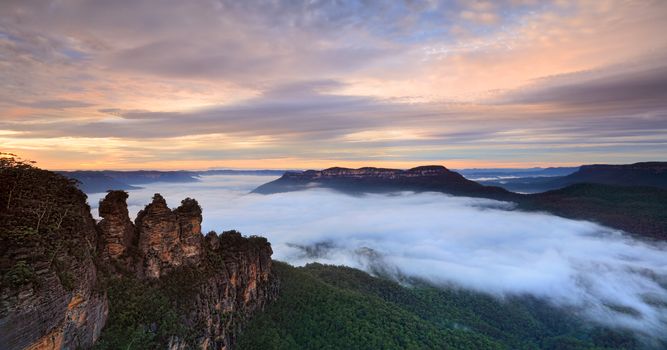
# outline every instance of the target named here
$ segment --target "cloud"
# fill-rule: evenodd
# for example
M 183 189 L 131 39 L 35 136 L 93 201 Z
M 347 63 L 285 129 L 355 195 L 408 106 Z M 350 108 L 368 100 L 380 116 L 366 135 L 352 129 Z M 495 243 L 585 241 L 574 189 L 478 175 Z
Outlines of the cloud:
M 317 95 L 331 95 L 332 92 L 340 90 L 347 85 L 343 82 L 331 79 L 327 79 L 323 80 L 311 80 L 295 81 L 282 85 L 274 86 L 262 92 L 262 98 L 283 99 L 299 99 L 309 97 L 317 97 Z
M 543 80 L 533 88 L 511 91 L 496 102 L 484 105 L 427 102 L 409 103 L 372 97 L 341 94 L 348 84 L 335 80 L 306 80 L 268 87 L 255 97 L 231 104 L 190 111 L 159 111 L 113 108 L 99 109 L 102 113 L 114 117 L 103 120 L 78 120 L 38 123 L 0 122 L 0 129 L 22 131 L 24 137 L 40 138 L 77 136 L 82 137 L 136 139 L 145 141 L 222 134 L 239 138 L 264 137 L 272 140 L 266 146 L 293 155 L 303 153 L 305 144 L 318 146 L 306 149 L 315 157 L 317 152 L 346 152 L 349 157 L 377 148 L 392 149 L 392 153 L 409 152 L 426 160 L 426 149 L 436 152 L 445 148 L 471 151 L 484 146 L 501 150 L 542 148 L 542 152 L 560 148 L 590 150 L 596 147 L 620 148 L 640 145 L 665 147 L 661 136 L 667 128 L 664 119 L 667 108 L 663 85 L 667 86 L 667 69 L 657 68 L 645 70 L 636 69 L 621 75 L 599 72 L 595 78 L 582 79 L 580 75 Z M 257 156 L 268 155 L 258 149 Z
M 295 76 L 318 74 L 322 75 L 335 74 L 347 74 L 368 65 L 393 53 L 389 48 L 357 47 L 317 48 L 294 48 L 284 53 L 273 51 L 270 47 L 258 51 L 256 46 L 232 41 L 217 43 L 224 51 L 211 51 L 209 42 L 177 42 L 176 41 L 155 42 L 121 51 L 109 60 L 108 64 L 114 68 L 127 71 L 153 74 L 158 76 L 191 79 L 221 79 L 232 80 L 239 84 L 256 84 L 266 80 L 289 79 Z M 179 49 L 174 51 L 175 46 Z
M 511 92 L 505 97 L 508 103 L 527 104 L 549 104 L 564 107 L 586 107 L 604 111 L 605 113 L 614 112 L 618 114 L 637 113 L 645 111 L 659 111 L 663 113 L 667 112 L 667 66 L 660 65 L 652 67 L 635 66 L 617 72 L 613 70 L 602 76 L 605 72 L 590 72 L 543 79 L 528 87 Z
M 216 163 L 229 158 L 227 143 L 200 143 L 193 149 L 193 138 L 211 140 L 215 135 L 226 141 L 266 140 L 239 154 L 237 160 L 290 158 L 304 162 L 322 160 L 409 162 L 462 159 L 491 165 L 524 163 L 528 166 L 547 163 L 620 162 L 656 159 L 665 154 L 665 100 L 666 6 L 664 1 L 635 2 L 433 1 L 224 1 L 182 2 L 158 5 L 152 0 L 122 1 L 63 0 L 59 1 L 0 1 L 0 74 L 0 130 L 6 130 L 0 143 L 14 152 L 29 155 L 48 167 L 83 167 L 105 158 L 117 164 L 132 160 L 131 167 L 142 167 L 149 158 L 155 163 L 196 158 Z M 103 156 L 75 146 L 90 144 L 93 138 Z M 164 152 L 164 145 L 183 144 L 183 151 Z M 88 162 L 78 162 L 88 153 Z
M 462 11 L 460 15 L 463 19 L 479 23 L 486 24 L 492 24 L 498 22 L 499 18 L 496 13 L 490 12 L 479 12 L 469 11 L 465 10 L 467 11 Z
M 650 244 L 637 241 L 616 231 L 588 222 L 570 220 L 542 213 L 528 213 L 514 210 L 511 203 L 444 195 L 435 193 L 351 196 L 319 189 L 265 196 L 247 193 L 256 186 L 274 179 L 270 177 L 214 176 L 202 178 L 202 182 L 177 186 L 153 184 L 144 189 L 130 191 L 130 212 L 134 215 L 147 203 L 155 192 L 161 192 L 173 208 L 185 197 L 196 197 L 204 209 L 203 231 L 236 229 L 246 234 L 266 235 L 272 244 L 275 258 L 299 265 L 312 261 L 346 265 L 371 271 L 423 278 L 438 285 L 453 285 L 484 292 L 500 297 L 508 295 L 531 295 L 549 300 L 602 324 L 625 328 L 650 337 L 663 337 L 667 321 L 667 260 L 665 244 Z M 95 205 L 101 194 L 90 197 L 91 205 Z
M 26 106 L 39 109 L 57 109 L 61 110 L 63 109 L 78 108 L 89 107 L 94 105 L 85 101 L 63 100 L 40 100 L 35 102 L 25 103 Z
M 329 94 L 324 93 L 345 85 L 332 79 L 324 81 L 305 81 L 276 86 L 266 90 L 258 97 L 231 105 L 186 112 L 170 112 L 135 110 L 124 110 L 117 108 L 102 108 L 101 112 L 122 118 L 106 121 L 75 121 L 68 123 L 25 124 L 22 128 L 16 124 L 11 125 L 38 136 L 55 137 L 59 136 L 76 135 L 87 137 L 157 138 L 219 133 L 255 135 L 296 135 L 296 139 L 303 137 L 307 139 L 338 136 L 361 129 L 400 123 L 407 118 L 413 116 L 415 110 L 420 110 L 423 117 L 441 112 L 431 107 L 423 108 L 380 100 L 372 97 Z

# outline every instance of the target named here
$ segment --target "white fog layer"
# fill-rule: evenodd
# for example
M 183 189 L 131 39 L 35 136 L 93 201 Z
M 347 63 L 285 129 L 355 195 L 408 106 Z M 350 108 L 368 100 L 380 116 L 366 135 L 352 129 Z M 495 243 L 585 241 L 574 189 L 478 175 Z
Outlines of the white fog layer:
M 186 197 L 197 198 L 203 209 L 203 232 L 235 229 L 246 235 L 265 235 L 272 244 L 275 259 L 299 265 L 314 261 L 351 266 L 372 272 L 378 270 L 426 279 L 437 284 L 452 284 L 496 295 L 528 294 L 546 298 L 556 304 L 575 308 L 600 323 L 625 327 L 663 337 L 667 326 L 667 246 L 638 242 L 618 232 L 589 222 L 569 220 L 546 214 L 514 211 L 511 203 L 451 196 L 435 193 L 352 196 L 321 189 L 270 195 L 248 194 L 255 187 L 275 178 L 267 176 L 207 176 L 197 183 L 175 184 L 153 183 L 143 189 L 129 191 L 130 212 L 133 216 L 150 201 L 154 193 L 161 193 L 173 209 Z M 93 194 L 88 198 L 96 216 L 98 200 L 105 194 Z

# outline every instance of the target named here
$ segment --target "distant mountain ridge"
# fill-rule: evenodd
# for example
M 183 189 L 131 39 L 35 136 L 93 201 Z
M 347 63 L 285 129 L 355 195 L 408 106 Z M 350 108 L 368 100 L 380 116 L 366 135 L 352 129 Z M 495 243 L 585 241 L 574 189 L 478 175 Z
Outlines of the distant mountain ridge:
M 84 193 L 94 193 L 105 192 L 109 190 L 128 190 L 142 188 L 135 185 L 142 185 L 157 182 L 175 182 L 179 183 L 192 182 L 196 182 L 198 174 L 194 172 L 186 171 L 119 171 L 103 170 L 101 171 L 60 171 L 56 173 L 80 182 L 78 186 Z
M 667 189 L 660 188 L 667 173 L 667 162 L 648 162 L 625 165 L 596 165 L 582 166 L 579 171 L 565 177 L 547 178 L 559 189 L 542 193 L 528 194 L 515 193 L 496 186 L 487 186 L 465 178 L 460 174 L 438 165 L 422 166 L 406 170 L 364 167 L 357 169 L 335 167 L 319 171 L 287 172 L 280 178 L 260 186 L 252 192 L 261 194 L 269 194 L 319 188 L 326 188 L 352 194 L 373 193 L 383 193 L 403 191 L 426 192 L 439 192 L 459 196 L 483 198 L 515 202 L 521 210 L 546 211 L 566 218 L 589 220 L 650 239 L 667 240 Z
M 485 184 L 499 186 L 511 191 L 526 192 L 540 192 L 558 189 L 571 185 L 579 183 L 591 183 L 608 185 L 629 186 L 648 186 L 662 188 L 667 188 L 667 162 L 642 162 L 633 164 L 617 165 L 596 164 L 590 165 L 582 165 L 579 170 L 568 175 L 556 177 L 524 177 L 516 179 L 495 180 L 489 181 L 481 181 Z
M 183 170 L 173 171 L 153 171 L 149 170 L 129 171 L 104 170 L 96 171 L 57 171 L 57 173 L 80 182 L 78 186 L 84 193 L 99 193 L 111 190 L 129 190 L 141 188 L 139 185 L 143 185 L 158 182 L 182 183 L 195 182 L 199 181 L 199 176 L 218 175 L 249 175 L 272 176 L 280 176 L 286 172 L 283 170 L 246 170 L 214 169 L 216 170 L 196 171 L 187 171 Z
M 478 178 L 499 177 L 499 178 L 511 176 L 522 177 L 547 177 L 564 176 L 569 175 L 579 170 L 580 167 L 552 167 L 542 168 L 536 167 L 538 168 L 479 168 L 453 169 L 463 175 L 468 179 L 475 180 Z
M 621 186 L 587 183 L 579 183 L 555 190 L 540 193 L 525 195 L 519 203 L 519 209 L 546 211 L 556 215 L 568 218 L 592 221 L 646 238 L 660 240 L 667 240 L 667 189 L 644 186 Z
M 395 191 L 414 191 L 418 192 L 433 191 L 448 193 L 454 195 L 510 200 L 515 198 L 516 194 L 498 187 L 485 186 L 467 179 L 460 174 L 439 165 L 429 165 L 412 168 L 407 170 L 367 167 L 355 169 L 336 167 L 320 170 L 309 170 L 302 172 L 287 172 L 281 178 L 260 186 L 253 191 L 254 193 L 267 194 L 295 191 L 311 188 L 314 186 L 333 189 L 348 193 L 362 193 L 366 192 L 379 193 Z
M 654 187 L 667 188 L 667 162 L 642 162 L 625 165 L 606 165 L 602 164 L 586 165 L 580 167 L 579 171 L 564 177 L 563 182 L 568 184 L 579 183 L 595 183 L 611 185 L 619 185 L 650 186 Z

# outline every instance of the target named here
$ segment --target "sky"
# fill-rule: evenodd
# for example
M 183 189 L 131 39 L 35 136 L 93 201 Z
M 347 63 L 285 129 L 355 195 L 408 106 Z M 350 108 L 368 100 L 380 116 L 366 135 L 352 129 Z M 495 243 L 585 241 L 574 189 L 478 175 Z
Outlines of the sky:
M 0 151 L 16 153 L 47 169 L 98 169 L 323 168 L 333 166 L 379 166 L 405 168 L 425 164 L 440 164 L 452 168 L 557 166 L 663 160 L 667 147 L 667 1 L 543 1 L 517 0 L 495 1 L 297 1 L 228 1 L 224 0 L 172 1 L 2 0 L 0 10 Z

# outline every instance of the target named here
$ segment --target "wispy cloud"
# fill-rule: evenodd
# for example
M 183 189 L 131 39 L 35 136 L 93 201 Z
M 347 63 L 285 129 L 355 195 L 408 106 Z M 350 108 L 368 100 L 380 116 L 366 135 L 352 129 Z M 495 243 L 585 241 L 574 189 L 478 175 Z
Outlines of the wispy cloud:
M 74 167 L 81 159 L 63 152 L 44 164 L 54 154 L 36 150 L 72 139 L 96 139 L 114 149 L 115 140 L 125 140 L 135 152 L 152 153 L 156 142 L 168 143 L 180 138 L 225 135 L 225 139 L 264 139 L 235 160 L 286 157 L 308 160 L 340 158 L 386 162 L 459 159 L 494 164 L 516 161 L 571 163 L 583 161 L 610 162 L 651 158 L 667 151 L 657 139 L 665 133 L 667 36 L 662 35 L 667 19 L 665 2 L 535 2 L 531 1 L 483 2 L 415 1 L 283 2 L 243 1 L 180 2 L 166 6 L 143 0 L 130 2 L 76 1 L 5 1 L 0 4 L 0 80 L 0 129 L 14 132 L 3 136 L 3 145 L 33 157 L 46 166 L 61 164 Z M 227 149 L 222 143 L 198 149 L 211 161 L 226 160 Z M 194 157 L 197 150 L 184 147 L 183 157 Z M 68 147 L 68 152 L 88 153 L 84 150 Z M 569 156 L 573 149 L 587 156 Z

